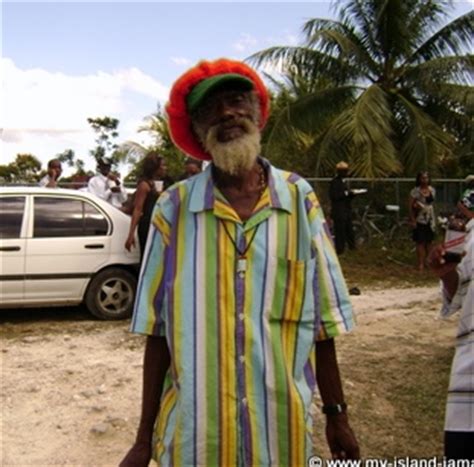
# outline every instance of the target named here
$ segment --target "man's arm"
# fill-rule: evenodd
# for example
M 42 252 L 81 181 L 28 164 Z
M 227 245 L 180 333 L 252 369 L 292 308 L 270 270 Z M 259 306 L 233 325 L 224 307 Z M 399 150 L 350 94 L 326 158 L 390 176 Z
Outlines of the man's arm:
M 467 218 L 465 219 L 473 219 L 474 217 L 474 212 L 469 210 L 464 204 L 462 201 L 459 201 L 457 205 L 458 210 Z
M 152 448 L 152 441 L 154 426 L 159 410 L 162 391 L 165 377 L 170 365 L 170 355 L 165 337 L 152 336 L 148 336 L 145 349 L 143 371 L 142 411 L 136 438 L 135 443 L 120 464 L 120 467 L 147 467 L 151 458 Z
M 349 425 L 344 400 L 344 396 L 339 371 L 336 355 L 334 339 L 316 341 L 316 377 L 319 390 L 324 406 L 328 412 L 336 412 L 326 414 L 327 419 L 326 432 L 327 439 L 333 458 L 348 459 L 358 459 L 360 456 L 359 448 L 354 434 Z
M 428 263 L 432 270 L 441 280 L 448 300 L 451 301 L 456 293 L 459 283 L 459 276 L 456 270 L 458 264 L 446 262 L 444 258 L 446 252 L 443 245 L 436 245 L 431 251 L 428 257 Z

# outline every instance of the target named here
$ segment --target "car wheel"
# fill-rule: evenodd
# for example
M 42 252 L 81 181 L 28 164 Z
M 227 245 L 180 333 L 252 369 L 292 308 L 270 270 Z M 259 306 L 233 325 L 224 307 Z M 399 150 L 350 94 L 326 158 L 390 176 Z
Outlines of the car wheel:
M 85 297 L 85 303 L 89 311 L 98 318 L 107 320 L 124 319 L 130 317 L 132 313 L 135 293 L 137 281 L 133 274 L 124 269 L 118 268 L 109 268 L 98 273 L 92 280 L 87 290 Z

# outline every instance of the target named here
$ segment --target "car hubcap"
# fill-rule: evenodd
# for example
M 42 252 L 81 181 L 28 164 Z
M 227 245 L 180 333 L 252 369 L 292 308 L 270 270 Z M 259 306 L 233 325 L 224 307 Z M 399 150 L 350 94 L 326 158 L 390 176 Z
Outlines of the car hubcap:
M 129 308 L 133 295 L 132 287 L 125 281 L 119 278 L 112 278 L 105 281 L 99 292 L 98 302 L 101 308 L 110 313 L 121 313 Z

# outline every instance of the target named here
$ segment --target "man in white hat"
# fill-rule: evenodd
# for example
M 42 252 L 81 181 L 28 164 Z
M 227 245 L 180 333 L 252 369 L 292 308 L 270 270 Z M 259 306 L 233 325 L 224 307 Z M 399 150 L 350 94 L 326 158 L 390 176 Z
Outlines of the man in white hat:
M 329 188 L 329 196 L 331 203 L 331 217 L 333 221 L 333 229 L 335 240 L 335 247 L 338 255 L 342 254 L 345 250 L 346 243 L 350 249 L 355 249 L 355 241 L 352 220 L 352 210 L 351 203 L 354 193 L 348 187 L 346 181 L 349 169 L 349 165 L 345 161 L 340 161 L 336 166 L 336 176 L 331 180 Z
M 97 166 L 98 174 L 91 178 L 88 183 L 87 191 L 88 191 L 105 200 L 117 208 L 121 208 L 123 204 L 127 199 L 128 196 L 125 188 L 121 182 L 119 177 L 111 172 L 112 164 L 110 159 L 103 157 L 98 160 Z

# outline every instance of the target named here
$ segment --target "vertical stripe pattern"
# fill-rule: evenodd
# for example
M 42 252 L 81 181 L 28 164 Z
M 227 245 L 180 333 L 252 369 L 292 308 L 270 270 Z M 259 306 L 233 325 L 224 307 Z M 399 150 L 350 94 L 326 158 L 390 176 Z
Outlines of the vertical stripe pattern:
M 211 167 L 197 176 L 173 186 L 161 196 L 155 210 L 137 293 L 132 330 L 141 334 L 166 336 L 171 353 L 171 367 L 164 391 L 154 439 L 154 456 L 159 465 L 245 466 L 250 465 L 305 465 L 310 448 L 307 424 L 311 399 L 314 388 L 314 345 L 316 339 L 332 338 L 351 329 L 354 323 L 346 286 L 317 198 L 309 185 L 297 175 L 278 170 L 262 159 L 268 173 L 268 187 L 255 207 L 251 218 L 244 223 L 212 183 Z M 246 271 L 238 273 L 237 265 L 238 255 L 233 242 L 242 250 L 251 243 L 246 255 Z

